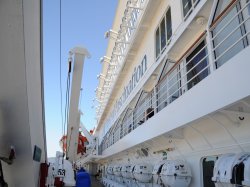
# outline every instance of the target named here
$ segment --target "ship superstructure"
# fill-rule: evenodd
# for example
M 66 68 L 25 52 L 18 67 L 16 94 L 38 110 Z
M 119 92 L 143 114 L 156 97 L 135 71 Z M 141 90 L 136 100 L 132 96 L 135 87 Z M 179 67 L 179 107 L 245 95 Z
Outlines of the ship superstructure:
M 183 0 L 179 1 L 169 0 L 130 0 L 119 1 L 112 29 L 105 34 L 109 39 L 106 55 L 101 59 L 103 68 L 99 77 L 99 84 L 96 90 L 96 100 L 100 103 L 97 107 L 97 127 L 95 134 L 98 138 L 98 155 L 88 154 L 80 157 L 76 164 L 87 167 L 94 167 L 102 171 L 103 183 L 107 186 L 178 186 L 176 183 L 180 182 L 179 186 L 210 187 L 224 185 L 241 185 L 250 186 L 249 174 L 250 130 L 250 77 L 249 73 L 250 65 L 249 60 L 250 2 L 246 0 Z

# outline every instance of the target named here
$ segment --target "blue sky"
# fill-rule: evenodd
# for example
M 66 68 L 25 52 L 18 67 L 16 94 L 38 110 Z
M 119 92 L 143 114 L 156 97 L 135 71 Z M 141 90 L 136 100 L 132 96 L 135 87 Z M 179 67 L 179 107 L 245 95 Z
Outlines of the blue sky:
M 62 36 L 61 43 L 62 45 L 61 50 L 62 68 L 61 66 L 63 105 L 63 112 L 64 110 L 65 104 L 66 82 L 68 65 L 67 64 L 69 50 L 76 46 L 83 46 L 87 48 L 91 54 L 91 58 L 85 60 L 83 73 L 82 86 L 83 87 L 81 105 L 80 107 L 84 113 L 82 121 L 89 130 L 93 128 L 96 123 L 95 116 L 95 110 L 91 108 L 95 94 L 94 90 L 98 84 L 96 77 L 101 71 L 101 65 L 99 62 L 100 57 L 105 55 L 108 40 L 104 39 L 104 33 L 112 27 L 113 20 L 118 0 L 61 0 L 61 16 L 62 23 L 61 36 Z M 62 128 L 60 90 L 60 39 L 60 5 L 60 0 L 43 0 L 43 49 L 45 102 L 47 147 L 48 157 L 55 156 L 56 151 L 60 150 L 59 141 L 62 135 Z

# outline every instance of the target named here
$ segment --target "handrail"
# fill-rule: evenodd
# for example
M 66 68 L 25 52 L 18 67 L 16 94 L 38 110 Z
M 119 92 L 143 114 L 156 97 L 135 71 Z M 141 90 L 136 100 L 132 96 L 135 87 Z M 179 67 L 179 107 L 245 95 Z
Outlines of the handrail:
M 227 27 L 230 23 L 232 23 L 233 20 L 242 13 L 242 11 L 238 11 L 238 13 L 233 16 L 220 30 L 216 32 L 216 34 L 210 39 L 213 40 Z M 246 3 L 241 9 L 242 10 L 244 10 L 248 5 L 249 7 L 250 2 Z M 213 31 L 214 28 L 211 28 L 208 30 Z
M 190 51 L 191 50 L 198 44 L 196 43 L 199 43 L 202 38 L 203 40 L 203 38 L 205 35 L 207 31 L 204 31 L 195 41 L 184 53 L 170 69 L 162 78 L 156 85 L 156 88 L 163 80 L 167 79 L 166 78 L 175 68 L 182 60 Z
M 239 0 L 232 0 L 230 4 L 223 10 L 211 24 L 210 27 L 210 29 L 214 28 L 218 23 L 220 19 L 221 20 L 224 16 L 225 14 L 229 12 L 232 8 L 234 4 L 237 4 L 235 3 Z

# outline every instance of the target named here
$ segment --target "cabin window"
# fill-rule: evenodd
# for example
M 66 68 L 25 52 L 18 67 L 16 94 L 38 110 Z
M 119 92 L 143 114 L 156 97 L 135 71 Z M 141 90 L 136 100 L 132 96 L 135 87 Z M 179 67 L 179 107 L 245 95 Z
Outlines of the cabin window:
M 249 5 L 250 1 L 250 0 L 246 0 L 246 3 L 248 3 L 247 8 L 248 6 L 248 13 L 250 16 L 250 3 Z
M 162 19 L 164 20 L 162 20 L 160 25 L 161 35 L 161 52 L 166 46 L 166 32 L 165 27 L 166 29 L 165 22 L 165 18 Z
M 186 63 L 187 79 L 187 88 L 190 89 L 199 82 L 203 79 L 208 76 L 209 72 L 208 66 L 207 51 L 205 45 L 205 41 L 202 41 L 191 53 L 186 59 Z
M 213 176 L 213 171 L 215 163 L 217 159 L 217 156 L 207 156 L 209 157 L 205 157 L 201 159 L 202 169 L 203 185 L 203 187 L 215 187 L 215 185 L 213 181 L 211 180 Z
M 171 39 L 172 33 L 172 27 L 171 12 L 171 7 L 169 7 L 168 11 L 166 13 L 166 20 L 167 34 L 167 38 L 168 44 L 170 39 Z
M 213 42 L 214 54 L 216 68 L 218 68 L 242 50 L 249 45 L 249 35 L 250 27 L 249 14 L 248 10 L 249 2 L 247 1 L 240 1 L 230 6 L 227 0 L 223 1 L 218 1 L 218 2 L 213 20 L 211 32 L 213 38 Z
M 183 9 L 184 17 L 186 17 L 189 13 L 192 7 L 192 0 L 182 0 L 183 5 Z
M 183 11 L 184 19 L 184 20 L 190 15 L 197 4 L 200 0 L 182 0 Z
M 170 38 L 171 40 L 172 33 L 172 29 L 171 12 L 171 8 L 169 7 L 166 13 L 159 24 L 155 34 L 155 45 L 156 59 L 158 59 L 161 53 L 163 53 L 165 49 L 167 44 L 169 44 Z
M 157 59 L 160 53 L 160 34 L 159 27 L 156 32 L 155 43 L 156 47 L 155 45 L 156 51 L 156 57 Z

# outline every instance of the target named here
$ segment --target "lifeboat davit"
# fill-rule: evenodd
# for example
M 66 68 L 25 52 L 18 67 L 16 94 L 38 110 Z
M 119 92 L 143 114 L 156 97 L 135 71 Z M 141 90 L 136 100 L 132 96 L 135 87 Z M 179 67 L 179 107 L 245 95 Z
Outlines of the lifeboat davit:
M 78 143 L 77 155 L 78 154 L 82 154 L 82 156 L 85 152 L 86 154 L 86 147 L 84 146 L 85 142 L 88 142 L 86 137 L 81 134 L 81 132 L 79 132 Z M 67 146 L 67 136 L 65 135 L 60 139 L 59 143 L 61 148 L 62 148 L 63 152 L 66 152 Z

